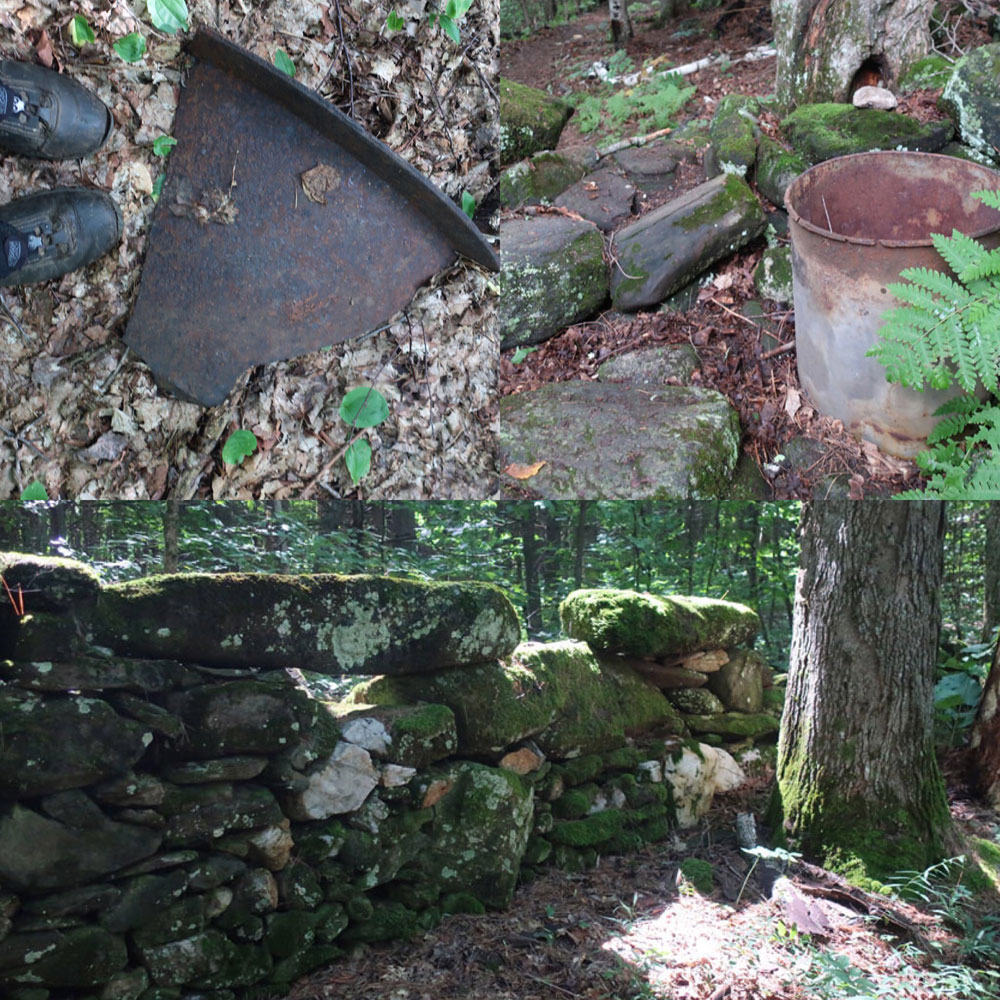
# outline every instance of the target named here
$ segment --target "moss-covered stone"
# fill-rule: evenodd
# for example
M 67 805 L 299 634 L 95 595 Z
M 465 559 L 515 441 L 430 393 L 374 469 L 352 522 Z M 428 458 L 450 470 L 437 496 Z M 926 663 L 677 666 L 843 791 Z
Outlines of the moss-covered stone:
M 501 349 L 541 342 L 574 323 L 591 316 L 607 298 L 609 285 L 608 271 L 604 259 L 604 240 L 600 230 L 592 223 L 559 215 L 544 215 L 504 220 L 501 226 Z
M 671 690 L 666 692 L 668 699 L 679 711 L 690 714 L 717 714 L 725 711 L 725 707 L 716 695 L 704 688 L 683 688 Z
M 522 644 L 509 661 L 462 670 L 444 671 L 421 678 L 419 682 L 401 677 L 378 678 L 357 686 L 349 698 L 374 703 L 401 704 L 421 696 L 449 706 L 455 714 L 461 751 L 471 754 L 496 754 L 522 739 L 532 736 L 546 755 L 558 759 L 623 746 L 627 732 L 640 732 L 658 724 L 670 724 L 676 718 L 668 702 L 657 689 L 630 671 L 612 664 L 602 667 L 587 647 L 576 642 Z M 593 725 L 594 716 L 603 719 L 600 728 Z
M 501 174 L 498 190 L 501 204 L 510 209 L 525 204 L 537 204 L 544 200 L 551 200 L 568 189 L 585 175 L 586 167 L 581 162 L 567 155 L 550 151 L 544 151 L 512 165 Z
M 779 246 L 765 250 L 754 272 L 754 284 L 759 295 L 763 298 L 785 304 L 792 302 L 793 296 L 791 253 L 791 246 Z
M 400 903 L 391 902 L 385 903 L 380 902 L 374 904 L 371 915 L 364 921 L 350 924 L 341 935 L 341 940 L 349 942 L 370 942 L 404 940 L 413 936 L 418 931 L 417 914 Z
M 99 576 L 91 567 L 72 559 L 15 552 L 0 552 L 0 574 L 9 589 L 17 596 L 20 591 L 26 613 L 71 611 L 83 615 L 96 602 L 101 586 Z
M 62 698 L 42 698 L 35 694 L 13 688 L 0 688 L 0 794 L 18 798 L 37 796 L 88 785 L 127 770 L 142 756 L 153 741 L 153 735 L 139 724 L 121 717 L 102 699 L 73 695 Z
M 484 661 L 510 653 L 520 637 L 520 623 L 514 607 L 498 588 L 477 583 L 431 583 L 380 576 L 343 576 L 332 574 L 297 576 L 238 574 L 181 574 L 150 577 L 102 589 L 93 626 L 94 640 L 122 654 L 180 659 L 212 666 L 245 666 L 249 655 L 256 667 L 305 668 L 317 673 L 345 674 L 410 673 Z
M 779 720 L 772 715 L 765 713 L 746 714 L 738 712 L 728 712 L 715 715 L 699 715 L 687 714 L 682 717 L 692 732 L 714 734 L 731 737 L 746 737 L 757 739 L 779 732 Z
M 708 895 L 713 891 L 714 881 L 713 866 L 708 862 L 698 858 L 687 858 L 680 864 L 680 873 L 700 894 Z
M 735 174 L 726 174 L 706 182 L 667 203 L 616 233 L 612 249 L 621 264 L 613 270 L 611 281 L 612 301 L 617 309 L 632 310 L 655 305 L 686 285 L 722 257 L 727 256 L 762 233 L 766 223 L 760 204 L 745 181 Z
M 728 661 L 718 670 L 709 675 L 708 688 L 719 697 L 727 710 L 751 714 L 760 712 L 762 704 L 763 676 L 767 666 L 762 657 L 752 650 L 736 649 L 730 651 Z
M 765 712 L 780 717 L 782 711 L 784 706 L 785 692 L 784 687 L 771 687 L 764 689 L 762 696 L 762 707 Z
M 560 134 L 572 111 L 569 105 L 540 91 L 501 77 L 500 82 L 500 158 L 501 166 L 509 165 L 536 152 L 555 148 Z
M 934 89 L 943 88 L 948 82 L 951 76 L 954 64 L 943 56 L 936 54 L 932 54 L 918 60 L 911 64 L 900 80 L 899 85 L 900 92 L 907 93 L 920 89 Z
M 626 820 L 625 812 L 615 809 L 610 809 L 590 815 L 583 819 L 566 821 L 555 824 L 548 836 L 554 844 L 563 844 L 579 848 L 601 845 L 609 841 L 620 832 Z
M 720 99 L 710 125 L 710 140 L 723 173 L 745 176 L 752 167 L 757 155 L 756 132 L 756 118 L 760 111 L 760 103 L 756 98 L 732 93 Z
M 900 114 L 874 109 L 857 109 L 850 105 L 826 103 L 801 106 L 781 122 L 782 133 L 804 159 L 813 164 L 835 157 L 874 150 L 888 150 L 902 148 L 914 151 L 935 152 L 951 139 L 954 132 L 950 122 L 923 123 Z
M 952 119 L 964 143 L 979 153 L 994 157 L 1000 144 L 1000 41 L 971 51 L 957 61 L 938 104 Z
M 484 914 L 486 909 L 482 902 L 470 893 L 449 893 L 441 898 L 441 913 L 450 915 L 462 913 L 473 914 Z
M 69 988 L 77 990 L 99 985 L 126 966 L 128 957 L 124 940 L 99 927 L 78 927 L 62 931 L 55 930 L 9 935 L 0 944 L 0 986 L 7 987 L 23 984 L 46 988 Z
M 811 166 L 803 157 L 792 151 L 786 150 L 780 143 L 763 134 L 758 141 L 758 152 L 756 164 L 756 182 L 758 190 L 774 205 L 783 208 L 785 192 L 794 179 Z
M 271 914 L 267 917 L 266 924 L 267 928 L 264 943 L 270 953 L 277 958 L 284 958 L 293 955 L 296 951 L 309 948 L 315 940 L 315 926 L 318 921 L 316 914 L 298 910 Z
M 583 589 L 569 593 L 560 606 L 560 616 L 563 628 L 568 635 L 586 642 L 596 651 L 657 659 L 703 650 L 735 646 L 752 642 L 761 624 L 756 613 L 745 606 L 726 601 L 698 597 L 660 596 L 627 590 Z
M 575 788 L 570 788 L 552 804 L 552 815 L 565 820 L 578 819 L 586 815 L 596 800 L 599 790 L 598 785 L 588 783 Z
M 446 893 L 470 893 L 488 907 L 501 908 L 509 905 L 515 887 L 520 863 L 532 828 L 532 794 L 529 786 L 514 772 L 470 762 L 459 762 L 445 773 L 451 788 L 435 807 L 435 820 L 423 830 L 429 839 L 428 846 L 408 865 L 408 873 L 434 882 Z
M 552 845 L 551 841 L 541 836 L 531 836 L 528 841 L 522 860 L 522 864 L 527 865 L 537 865 L 542 863 L 548 859 L 552 853 Z
M 15 661 L 69 661 L 87 654 L 88 646 L 79 626 L 71 617 L 49 612 L 37 611 L 18 618 L 7 613 L 8 605 L 0 605 L 0 655 Z

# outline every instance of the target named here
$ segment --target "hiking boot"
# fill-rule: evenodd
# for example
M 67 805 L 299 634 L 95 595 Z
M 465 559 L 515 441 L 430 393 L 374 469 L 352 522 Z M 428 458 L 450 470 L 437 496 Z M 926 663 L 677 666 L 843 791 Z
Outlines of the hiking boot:
M 24 196 L 0 207 L 0 287 L 47 281 L 86 265 L 109 251 L 119 242 L 123 229 L 122 216 L 114 200 L 103 191 L 75 188 L 65 188 Z
M 98 150 L 109 138 L 113 125 L 112 113 L 103 102 L 74 80 L 38 65 L 13 61 L 0 61 L 0 150 L 31 157 L 57 160 L 84 157 Z

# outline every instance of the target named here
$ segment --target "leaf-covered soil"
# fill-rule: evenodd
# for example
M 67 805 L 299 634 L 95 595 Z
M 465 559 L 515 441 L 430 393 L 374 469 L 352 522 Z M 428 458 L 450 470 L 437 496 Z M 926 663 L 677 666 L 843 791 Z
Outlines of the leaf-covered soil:
M 433 279 L 384 332 L 248 372 L 221 406 L 207 408 L 177 400 L 157 388 L 147 367 L 120 342 L 139 283 L 153 208 L 152 189 L 165 164 L 151 149 L 156 136 L 169 135 L 187 58 L 174 38 L 152 30 L 143 6 L 98 0 L 18 0 L 0 6 L 0 57 L 51 63 L 96 92 L 113 110 L 116 128 L 106 149 L 80 162 L 56 163 L 0 156 L 0 201 L 61 185 L 95 187 L 112 192 L 125 216 L 125 237 L 117 251 L 88 267 L 50 283 L 0 291 L 8 316 L 0 315 L 0 499 L 15 496 L 32 481 L 42 482 L 51 497 L 137 499 L 327 496 L 481 498 L 493 490 L 498 338 L 495 321 L 496 277 L 462 261 Z M 426 20 L 426 0 L 408 5 L 415 33 L 385 31 L 390 2 L 296 0 L 189 0 L 192 25 L 207 24 L 271 62 L 280 47 L 292 58 L 298 80 L 332 101 L 458 201 L 465 190 L 481 202 L 495 181 L 497 137 L 496 63 L 498 0 L 477 0 L 462 24 L 459 46 Z M 375 385 L 390 402 L 390 418 L 367 433 L 374 452 L 371 473 L 355 489 L 342 461 L 348 430 L 337 411 L 345 392 L 356 385 Z M 222 463 L 222 443 L 238 427 L 254 432 L 260 449 L 239 466 Z M 129 66 L 110 48 L 113 41 L 135 30 L 145 35 L 149 51 L 143 62 Z M 77 50 L 70 43 L 69 23 L 76 13 L 87 17 L 97 42 Z
M 606 313 L 546 341 L 516 365 L 511 350 L 501 354 L 500 394 L 519 393 L 550 381 L 593 380 L 600 364 L 617 354 L 667 343 L 692 342 L 703 362 L 692 383 L 721 390 L 738 410 L 744 431 L 743 450 L 756 461 L 775 499 L 801 499 L 839 489 L 853 498 L 894 494 L 922 483 L 915 463 L 885 455 L 872 445 L 855 439 L 840 422 L 816 412 L 801 387 L 796 369 L 794 314 L 791 308 L 764 301 L 762 318 L 742 316 L 748 301 L 759 299 L 751 277 L 765 247 L 763 238 L 715 268 L 711 283 L 702 289 L 697 304 L 686 312 Z M 740 63 L 737 57 L 771 40 L 770 4 L 734 4 L 708 11 L 690 10 L 662 28 L 652 27 L 649 9 L 633 19 L 636 33 L 626 50 L 636 68 L 655 57 L 663 67 L 678 66 L 725 52 L 731 60 L 684 77 L 697 91 L 677 118 L 710 118 L 719 99 L 731 93 L 763 96 L 774 92 L 775 58 Z M 604 7 L 564 24 L 541 30 L 527 38 L 501 42 L 500 74 L 562 96 L 599 87 L 597 81 L 584 78 L 585 67 L 613 56 Z M 705 180 L 701 162 L 680 164 L 673 191 L 639 201 L 639 214 L 644 214 Z M 898 111 L 924 121 L 942 117 L 935 105 L 938 91 L 919 91 L 900 100 Z M 560 137 L 559 150 L 606 144 L 601 133 L 582 135 L 573 116 Z M 777 138 L 777 118 L 764 115 L 762 129 Z M 968 43 L 982 44 L 981 31 Z M 765 211 L 775 208 L 760 195 Z M 509 488 L 511 495 L 531 492 Z
M 808 891 L 826 883 L 820 870 L 788 875 L 795 887 L 822 911 L 830 926 L 828 935 L 797 935 L 786 932 L 791 920 L 778 901 L 764 897 L 734 839 L 736 812 L 763 813 L 774 772 L 763 765 L 758 776 L 736 792 L 719 797 L 700 828 L 631 856 L 602 858 L 595 869 L 577 875 L 552 869 L 519 888 L 508 912 L 448 917 L 436 930 L 407 942 L 359 949 L 350 957 L 299 981 L 291 995 L 292 1000 L 461 1000 L 479 996 L 502 1000 L 799 1000 L 855 995 L 816 983 L 841 955 L 857 976 L 863 976 L 897 1000 L 938 1000 L 943 994 L 964 1000 L 984 995 L 958 991 L 944 993 L 941 973 L 931 968 L 931 957 L 903 949 L 908 940 L 853 906 Z M 886 903 L 913 931 L 940 964 L 957 960 L 957 938 L 935 916 L 893 898 Z M 997 816 L 970 798 L 960 783 L 950 789 L 956 823 L 967 833 L 992 838 Z M 701 895 L 679 875 L 680 862 L 694 856 L 712 864 L 715 883 L 712 893 Z

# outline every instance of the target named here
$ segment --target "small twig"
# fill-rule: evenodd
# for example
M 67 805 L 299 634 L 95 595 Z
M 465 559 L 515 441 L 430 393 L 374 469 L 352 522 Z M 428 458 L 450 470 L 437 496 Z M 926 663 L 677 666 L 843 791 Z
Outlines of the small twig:
M 644 135 L 624 139 L 597 150 L 596 157 L 600 159 L 611 154 L 627 148 L 645 145 L 653 140 L 669 134 L 673 131 L 673 127 L 666 127 Z
M 754 321 L 731 309 L 713 298 L 710 297 L 704 300 L 721 308 L 738 319 L 752 326 L 758 330 L 763 328 Z
M 348 71 L 349 89 L 349 112 L 351 119 L 355 117 L 354 98 L 354 79 L 352 59 L 347 44 L 343 24 L 343 18 L 340 0 L 335 0 L 340 47 L 345 56 Z M 336 60 L 334 58 L 316 89 L 319 92 L 331 74 Z
M 44 460 L 48 461 L 51 459 L 31 442 L 23 437 L 20 433 L 15 433 L 0 425 L 0 431 L 17 444 L 25 446 L 32 450 L 36 455 Z
M 2 298 L 0 298 L 0 312 L 12 325 L 26 344 L 30 344 L 29 339 L 17 319 L 12 314 Z
M 795 341 L 793 340 L 786 343 L 761 355 L 759 360 L 766 360 L 792 350 L 795 346 Z
M 825 196 L 821 195 L 821 199 L 824 210 L 829 231 L 832 232 L 833 230 L 832 224 L 827 207 L 825 200 Z

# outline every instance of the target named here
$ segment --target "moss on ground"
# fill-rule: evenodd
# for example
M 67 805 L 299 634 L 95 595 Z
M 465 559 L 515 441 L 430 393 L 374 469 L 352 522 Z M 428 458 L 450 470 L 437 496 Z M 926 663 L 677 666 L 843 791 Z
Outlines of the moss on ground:
M 710 894 L 714 887 L 714 877 L 713 866 L 708 862 L 698 858 L 685 858 L 680 865 L 680 873 L 698 892 L 704 895 Z

